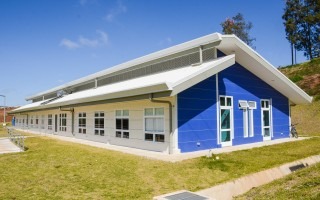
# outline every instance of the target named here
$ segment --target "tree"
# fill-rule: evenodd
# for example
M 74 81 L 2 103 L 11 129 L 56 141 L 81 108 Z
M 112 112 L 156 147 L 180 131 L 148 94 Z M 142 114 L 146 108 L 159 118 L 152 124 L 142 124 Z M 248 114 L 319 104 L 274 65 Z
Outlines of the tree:
M 251 22 L 246 22 L 242 14 L 240 13 L 238 13 L 238 14 L 230 19 L 231 18 L 228 18 L 223 22 L 221 24 L 223 30 L 221 31 L 225 34 L 234 34 L 242 40 L 247 44 L 252 47 L 253 47 L 253 41 L 256 39 L 250 37 L 249 32 L 253 26 Z
M 315 57 L 319 57 L 320 37 L 320 0 L 287 0 L 286 3 L 285 11 L 282 17 L 284 21 L 284 24 L 287 38 L 293 47 L 299 51 L 304 51 L 304 55 L 311 59 Z

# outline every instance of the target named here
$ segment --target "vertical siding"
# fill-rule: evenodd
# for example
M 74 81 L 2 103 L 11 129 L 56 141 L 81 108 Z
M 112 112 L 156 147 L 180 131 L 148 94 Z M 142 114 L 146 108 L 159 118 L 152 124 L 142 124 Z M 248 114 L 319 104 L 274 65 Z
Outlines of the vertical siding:
M 205 80 L 178 94 L 178 146 L 181 152 L 187 152 L 206 149 L 214 148 L 218 148 L 217 141 L 217 129 L 216 106 L 216 82 L 215 75 Z
M 218 78 L 219 95 L 224 95 L 233 96 L 234 135 L 234 139 L 232 141 L 232 145 L 237 145 L 256 142 L 263 141 L 262 131 L 261 110 L 261 99 L 271 99 L 272 103 L 272 116 L 273 134 L 272 139 L 284 138 L 289 136 L 289 110 L 288 99 L 239 64 L 235 64 L 219 73 Z M 215 75 L 184 91 L 177 95 L 178 99 L 178 146 L 182 152 L 187 152 L 220 147 L 217 141 L 217 130 L 216 81 Z M 238 108 L 238 100 L 256 101 L 257 108 L 253 110 L 254 124 L 254 137 L 244 137 L 243 116 L 243 110 Z M 224 55 L 219 50 L 218 56 Z

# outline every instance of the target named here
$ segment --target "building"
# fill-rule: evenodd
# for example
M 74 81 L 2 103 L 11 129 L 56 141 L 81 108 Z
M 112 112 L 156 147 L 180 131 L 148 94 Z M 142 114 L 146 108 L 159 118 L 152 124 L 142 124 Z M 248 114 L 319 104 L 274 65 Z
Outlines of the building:
M 150 54 L 37 94 L 27 98 L 33 102 L 10 112 L 16 115 L 16 124 L 17 128 L 91 140 L 112 144 L 167 153 L 173 153 L 188 152 L 263 141 L 289 137 L 290 113 L 290 104 L 304 104 L 312 102 L 312 98 L 293 83 L 261 56 L 234 35 L 223 35 L 215 33 Z

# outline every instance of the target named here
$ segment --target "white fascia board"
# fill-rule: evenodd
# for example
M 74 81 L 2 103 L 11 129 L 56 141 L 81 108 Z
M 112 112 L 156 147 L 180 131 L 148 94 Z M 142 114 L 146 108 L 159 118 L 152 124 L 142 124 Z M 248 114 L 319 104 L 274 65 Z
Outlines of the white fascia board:
M 40 93 L 27 97 L 26 100 L 31 100 L 31 99 L 43 96 L 47 94 L 50 94 L 60 90 L 86 82 L 92 81 L 95 79 L 117 71 L 125 69 L 154 60 L 181 52 L 187 50 L 200 46 L 221 41 L 221 33 L 213 33 L 184 43 L 173 46 L 169 48 L 158 51 L 138 58 L 121 64 L 115 66 L 101 71 L 87 76 L 70 82 Z
M 68 95 L 57 100 L 44 105 L 40 104 L 45 101 L 43 101 L 30 104 L 24 106 L 19 109 L 13 110 L 12 113 L 16 113 L 23 112 L 40 109 L 48 109 L 56 107 L 76 104 L 83 103 L 98 101 L 104 100 L 121 98 L 140 95 L 145 94 L 161 92 L 165 91 L 169 91 L 170 89 L 167 84 L 168 83 L 158 83 L 156 84 L 150 85 L 143 87 L 132 88 L 127 90 L 117 91 L 119 92 L 108 93 L 100 95 L 90 96 L 90 95 L 86 97 L 78 98 L 76 93 Z M 90 93 L 90 90 L 88 90 L 87 93 Z
M 171 96 L 177 95 L 179 93 L 206 79 L 223 70 L 235 64 L 235 55 L 229 55 L 222 58 L 218 58 L 217 60 L 212 61 L 206 66 L 202 69 L 182 79 L 177 82 L 171 84 L 170 86 L 172 90 Z M 199 66 L 194 66 L 197 67 L 201 67 L 201 65 Z M 207 63 L 202 63 L 205 64 Z
M 288 98 L 288 99 L 296 104 L 306 104 L 312 102 L 312 98 L 283 74 L 270 63 L 254 50 L 237 37 L 234 35 L 222 35 L 222 40 L 228 40 L 250 56 L 247 58 L 242 58 L 241 56 L 237 56 L 238 59 L 247 59 L 247 62 L 250 62 L 250 57 L 252 58 L 265 68 L 267 73 L 271 73 L 273 80 L 265 80 L 266 74 L 261 70 L 257 70 L 255 71 L 248 69 L 271 86 Z M 223 45 L 223 41 L 222 43 L 219 45 Z M 248 66 L 243 66 L 246 67 Z

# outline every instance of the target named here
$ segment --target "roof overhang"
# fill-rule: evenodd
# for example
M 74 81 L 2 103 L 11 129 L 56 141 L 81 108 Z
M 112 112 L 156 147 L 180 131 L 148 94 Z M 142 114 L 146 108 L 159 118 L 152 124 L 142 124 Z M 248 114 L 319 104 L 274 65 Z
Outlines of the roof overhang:
M 158 59 L 178 53 L 204 45 L 211 44 L 215 46 L 221 42 L 221 34 L 217 33 L 213 33 L 190 41 L 167 48 L 138 58 L 121 64 L 115 66 L 101 71 L 87 76 L 67 83 L 51 89 L 33 95 L 26 98 L 27 101 L 36 98 L 40 98 L 45 95 L 56 93 L 57 91 L 76 86 L 80 85 L 83 83 L 87 83 L 105 75 L 110 74 L 114 72 L 126 69 L 131 67 L 137 65 L 149 62 Z
M 222 42 L 216 47 L 226 55 L 235 54 L 236 62 L 238 63 L 265 82 L 285 96 L 294 104 L 306 104 L 312 102 L 312 98 L 277 69 L 254 50 L 234 35 L 222 35 Z

